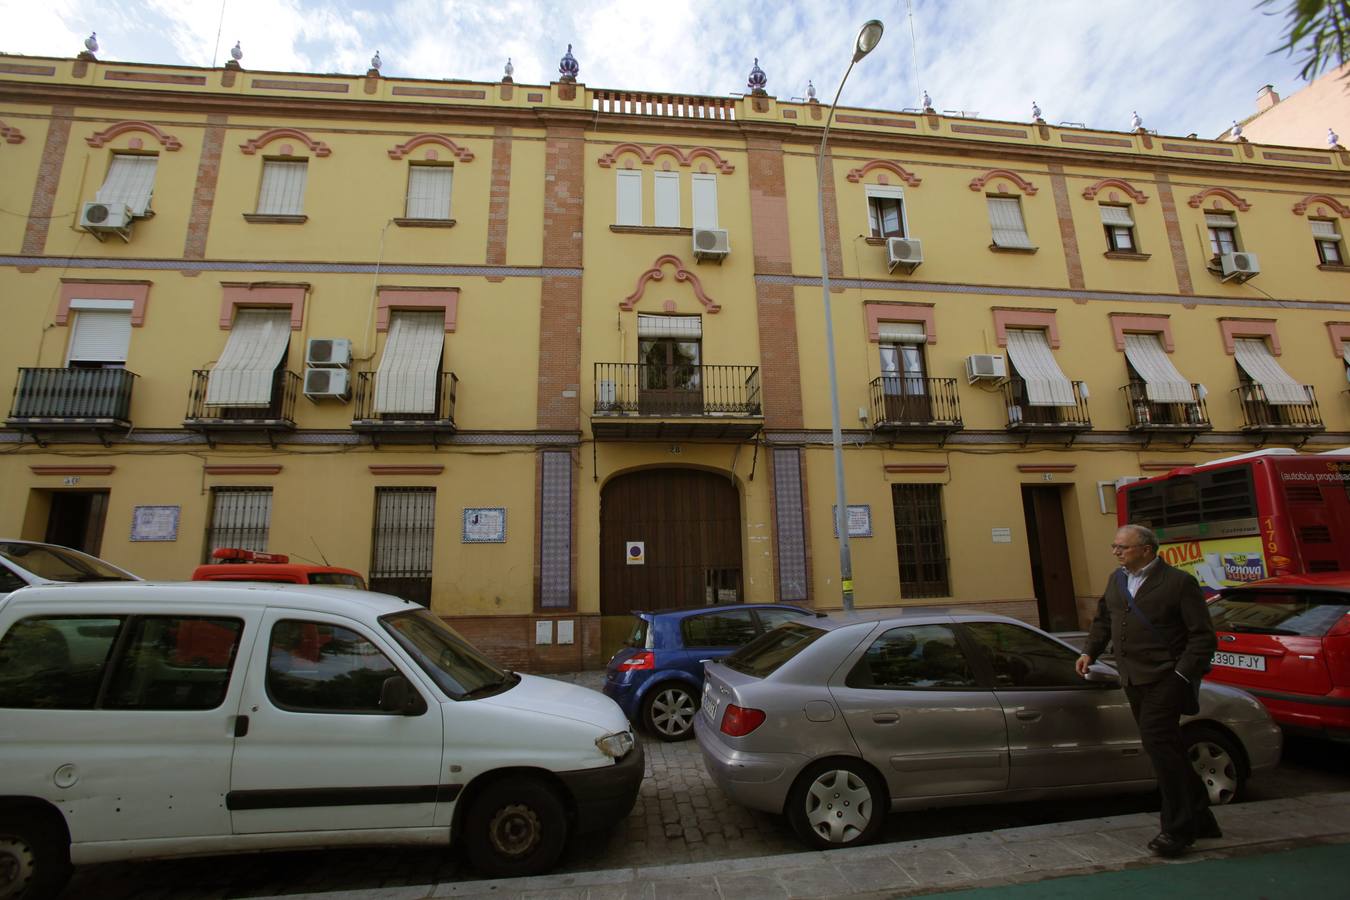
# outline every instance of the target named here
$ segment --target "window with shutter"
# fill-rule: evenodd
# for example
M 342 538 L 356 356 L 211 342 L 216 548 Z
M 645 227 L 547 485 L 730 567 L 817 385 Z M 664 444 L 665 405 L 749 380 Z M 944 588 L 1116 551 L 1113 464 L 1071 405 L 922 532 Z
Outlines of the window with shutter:
M 144 216 L 149 214 L 157 165 L 157 157 L 153 155 L 125 154 L 114 154 L 106 178 L 96 195 L 97 202 L 112 204 L 125 204 L 134 216 Z
M 619 170 L 616 174 L 616 225 L 642 226 L 642 172 L 634 170 Z
M 718 229 L 717 189 L 716 174 L 696 173 L 691 175 L 691 187 L 693 214 L 693 227 L 700 229 Z
M 448 220 L 450 216 L 452 189 L 453 167 L 441 165 L 413 164 L 409 166 L 408 190 L 406 201 L 406 217 L 416 219 Z
M 389 336 L 375 378 L 375 412 L 382 415 L 398 414 L 431 415 L 436 413 L 445 329 L 443 310 L 423 311 L 395 310 L 392 314 Z
M 1341 245 L 1342 236 L 1339 232 L 1335 221 L 1325 220 L 1311 220 L 1310 224 L 1314 238 L 1320 264 L 1325 265 L 1337 266 L 1344 265 L 1344 256 Z
M 303 160 L 264 160 L 257 210 L 259 215 L 303 215 L 303 202 L 307 173 L 307 162 Z
M 226 346 L 208 376 L 206 404 L 210 406 L 249 407 L 258 408 L 271 406 L 275 387 L 278 367 L 283 364 L 290 343 L 290 309 L 241 309 L 236 313 Z
M 76 312 L 74 324 L 70 333 L 67 361 L 69 367 L 88 368 L 121 367 L 125 364 L 131 333 L 131 311 L 81 309 Z
M 1025 226 L 1018 198 L 987 197 L 991 225 L 993 244 L 998 248 L 1034 249 Z
M 659 227 L 681 227 L 680 206 L 679 173 L 659 171 L 654 173 L 654 224 Z
M 1233 253 L 1239 251 L 1239 245 L 1236 238 L 1237 230 L 1237 224 L 1235 219 L 1231 214 L 1223 213 L 1206 213 L 1205 217 L 1213 255 L 1219 257 L 1228 253 Z

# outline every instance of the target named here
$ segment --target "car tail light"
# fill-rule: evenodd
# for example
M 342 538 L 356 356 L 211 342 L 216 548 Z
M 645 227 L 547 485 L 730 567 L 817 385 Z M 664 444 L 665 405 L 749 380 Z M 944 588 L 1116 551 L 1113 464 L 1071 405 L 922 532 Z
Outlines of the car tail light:
M 762 710 L 741 707 L 733 704 L 727 704 L 721 724 L 721 731 L 729 736 L 738 737 L 744 736 L 752 732 L 766 720 L 766 713 Z
M 641 651 L 618 665 L 618 670 L 622 671 L 651 670 L 655 668 L 655 662 L 654 653 L 650 651 Z
M 1328 630 L 1326 637 L 1342 637 L 1350 635 L 1350 611 L 1340 618 L 1340 620 Z

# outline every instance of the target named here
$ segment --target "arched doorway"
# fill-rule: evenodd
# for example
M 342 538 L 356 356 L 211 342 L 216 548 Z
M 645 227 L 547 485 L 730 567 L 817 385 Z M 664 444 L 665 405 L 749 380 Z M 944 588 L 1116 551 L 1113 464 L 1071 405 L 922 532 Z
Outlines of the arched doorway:
M 601 611 L 603 616 L 625 616 L 632 611 L 700 606 L 722 602 L 737 602 L 743 598 L 740 504 L 737 488 L 728 476 L 692 469 L 645 469 L 621 475 L 608 482 L 602 490 L 600 516 Z M 628 542 L 643 542 L 643 565 L 628 563 Z

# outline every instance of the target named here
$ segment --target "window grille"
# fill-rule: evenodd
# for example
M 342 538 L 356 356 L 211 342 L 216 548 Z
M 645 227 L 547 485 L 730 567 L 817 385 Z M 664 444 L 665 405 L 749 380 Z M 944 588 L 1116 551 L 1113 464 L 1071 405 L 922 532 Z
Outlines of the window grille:
M 211 562 L 211 551 L 220 548 L 236 548 L 263 552 L 267 550 L 272 494 L 272 488 L 240 487 L 219 487 L 212 489 L 212 513 L 207 534 L 204 561 Z
M 394 595 L 430 607 L 434 544 L 435 488 L 377 488 L 369 584 L 371 590 Z
M 945 527 L 941 499 L 941 484 L 893 484 L 892 493 L 902 598 L 950 596 L 949 563 L 945 538 Z

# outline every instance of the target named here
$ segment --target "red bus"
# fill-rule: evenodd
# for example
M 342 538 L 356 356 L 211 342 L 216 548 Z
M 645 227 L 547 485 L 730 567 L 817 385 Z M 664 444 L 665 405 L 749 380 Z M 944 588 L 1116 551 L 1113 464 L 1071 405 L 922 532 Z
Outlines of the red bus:
M 1154 530 L 1160 540 L 1160 555 L 1170 564 L 1194 574 L 1209 597 L 1222 588 L 1284 574 L 1350 571 L 1350 448 L 1315 454 L 1304 454 L 1285 448 L 1265 450 L 1174 469 L 1168 473 L 1123 484 L 1117 492 L 1118 523 L 1144 525 Z

